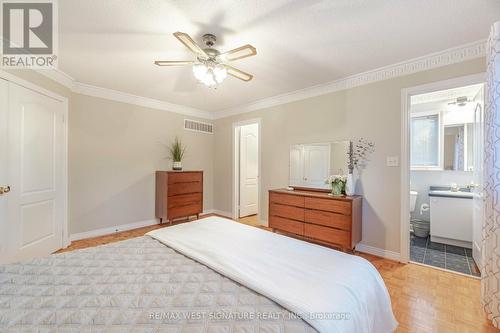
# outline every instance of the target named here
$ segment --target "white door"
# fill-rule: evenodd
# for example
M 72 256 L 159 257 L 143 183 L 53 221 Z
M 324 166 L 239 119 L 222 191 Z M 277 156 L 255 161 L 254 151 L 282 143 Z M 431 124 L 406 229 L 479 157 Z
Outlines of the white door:
M 474 131 L 473 135 L 474 139 L 474 169 L 473 176 L 474 180 L 473 215 L 472 242 L 472 252 L 473 258 L 479 268 L 481 267 L 482 243 L 482 229 L 484 221 L 483 186 L 483 149 L 484 145 L 483 122 L 483 103 L 479 101 L 474 112 Z
M 63 225 L 65 221 L 65 146 L 64 103 L 12 83 L 8 83 L 8 107 L 2 106 L 0 118 L 8 118 L 7 133 L 0 132 L 2 141 L 7 142 L 7 149 L 3 146 L 0 156 L 6 157 L 7 175 L 3 184 L 10 186 L 10 192 L 2 195 L 3 211 L 1 216 L 6 216 L 1 232 L 7 237 L 6 245 L 2 250 L 0 262 L 9 262 L 47 255 L 63 247 Z M 2 87 L 5 95 L 5 83 Z
M 8 186 L 7 159 L 8 154 L 7 149 L 8 145 L 7 141 L 8 99 L 8 82 L 0 78 L 0 193 L 3 192 L 3 188 Z M 8 225 L 7 216 L 7 193 L 5 194 L 0 194 L 0 263 L 3 257 L 7 255 L 8 248 L 7 243 L 8 238 L 7 229 Z
M 326 187 L 325 181 L 328 176 L 330 168 L 330 144 L 316 144 L 312 145 L 305 145 L 304 150 L 304 182 L 310 185 L 313 185 L 319 187 Z
M 290 149 L 290 156 L 289 175 L 290 173 L 289 180 L 289 185 L 299 186 L 304 185 L 304 160 L 303 155 L 304 149 L 303 145 L 292 145 Z
M 243 217 L 256 214 L 258 213 L 258 166 L 259 162 L 258 157 L 258 151 L 259 147 L 258 142 L 258 123 L 242 126 L 241 125 L 240 136 L 240 197 L 239 195 L 240 202 L 239 217 Z

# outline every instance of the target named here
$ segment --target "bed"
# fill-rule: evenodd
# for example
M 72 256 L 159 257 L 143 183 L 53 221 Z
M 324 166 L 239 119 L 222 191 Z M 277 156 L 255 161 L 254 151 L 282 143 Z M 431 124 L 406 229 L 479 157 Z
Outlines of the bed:
M 25 262 L 0 266 L 0 332 L 139 332 L 234 333 L 363 332 L 386 333 L 394 331 L 397 325 L 392 313 L 390 299 L 383 281 L 374 267 L 364 259 L 216 217 L 209 218 L 153 231 L 144 236 L 96 247 L 58 254 Z

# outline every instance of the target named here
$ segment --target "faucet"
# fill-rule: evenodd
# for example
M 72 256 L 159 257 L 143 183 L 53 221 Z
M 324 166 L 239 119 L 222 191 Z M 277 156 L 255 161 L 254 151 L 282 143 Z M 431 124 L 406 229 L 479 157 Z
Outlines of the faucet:
M 466 188 L 467 188 L 471 191 L 475 189 L 473 188 L 479 187 L 479 184 L 477 184 L 472 181 L 471 182 L 471 183 L 467 185 L 466 184 Z

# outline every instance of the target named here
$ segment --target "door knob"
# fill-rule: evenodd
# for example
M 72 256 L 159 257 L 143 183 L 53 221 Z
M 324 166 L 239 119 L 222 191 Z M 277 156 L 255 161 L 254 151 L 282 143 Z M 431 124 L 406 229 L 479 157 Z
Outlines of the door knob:
M 10 186 L 0 186 L 0 195 L 3 194 L 10 192 L 11 189 Z

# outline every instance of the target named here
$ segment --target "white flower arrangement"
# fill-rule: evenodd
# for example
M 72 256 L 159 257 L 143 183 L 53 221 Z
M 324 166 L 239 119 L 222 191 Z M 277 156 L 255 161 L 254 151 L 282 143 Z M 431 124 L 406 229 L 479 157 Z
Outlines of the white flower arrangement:
M 353 174 L 354 168 L 356 168 L 359 172 L 366 167 L 367 163 L 369 162 L 369 158 L 371 154 L 375 152 L 375 145 L 374 143 L 363 138 L 360 138 L 355 141 L 357 142 L 350 141 L 349 149 L 348 153 L 348 164 L 349 174 Z
M 344 194 L 345 194 L 345 188 L 347 180 L 347 176 L 345 175 L 331 175 L 326 179 L 325 183 L 330 184 L 331 188 L 331 195 L 336 196 L 340 196 Z
M 325 181 L 326 184 L 330 184 L 340 182 L 344 182 L 347 180 L 347 176 L 345 175 L 330 175 Z

